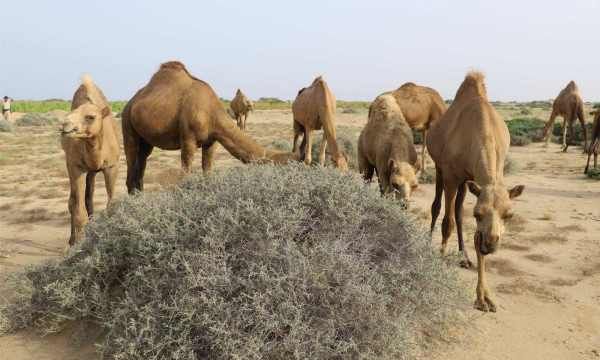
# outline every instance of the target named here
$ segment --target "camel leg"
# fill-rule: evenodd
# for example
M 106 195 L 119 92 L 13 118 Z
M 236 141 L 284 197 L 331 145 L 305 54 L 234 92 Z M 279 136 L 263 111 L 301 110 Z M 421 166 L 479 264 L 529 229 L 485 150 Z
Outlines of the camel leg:
M 137 187 L 137 176 L 136 165 L 139 152 L 141 139 L 129 124 L 129 120 L 124 116 L 122 120 L 123 133 L 124 151 L 126 156 L 127 168 L 127 177 L 126 182 L 128 193 L 130 194 L 139 189 Z
M 246 125 L 247 117 L 248 115 L 246 114 L 248 113 L 244 114 L 243 127 L 244 130 L 246 130 Z
M 585 124 L 585 120 L 584 122 L 583 118 L 579 118 L 580 123 L 582 128 L 584 140 L 583 148 L 583 152 L 584 154 L 588 152 L 588 151 L 587 130 Z
M 86 176 L 85 197 L 85 207 L 87 212 L 88 218 L 92 218 L 94 212 L 93 205 L 93 197 L 95 189 L 95 179 L 97 172 L 93 171 L 89 171 Z
M 136 161 L 134 165 L 133 184 L 133 189 L 139 191 L 143 191 L 143 181 L 148 157 L 151 153 L 153 149 L 153 146 L 147 143 L 142 139 L 140 139 L 138 153 L 136 157 Z
M 443 176 L 441 171 L 436 165 L 436 180 L 435 195 L 434 200 L 431 207 L 431 223 L 430 234 L 433 234 L 434 228 L 441 209 L 441 198 L 443 193 L 444 187 Z
M 217 143 L 213 142 L 212 144 L 203 144 L 202 147 L 202 165 L 203 173 L 205 174 L 209 173 L 212 169 L 214 164 L 214 155 L 216 151 L 217 147 Z
M 327 134 L 323 133 L 322 141 L 321 141 L 319 149 L 319 163 L 321 166 L 325 166 L 325 159 L 327 144 L 327 140 L 326 135 Z
M 445 204 L 445 211 L 443 220 L 442 225 L 442 242 L 440 251 L 442 255 L 446 255 L 446 249 L 448 240 L 452 233 L 454 229 L 455 225 L 455 202 L 457 194 L 457 186 L 453 183 L 445 182 L 444 186 Z
M 107 208 L 111 204 L 114 194 L 115 187 L 116 185 L 116 181 L 118 177 L 118 166 L 114 166 L 107 168 L 103 169 L 104 180 L 105 182 L 105 186 L 107 194 Z
M 466 182 L 463 182 L 458 188 L 456 199 L 455 208 L 455 218 L 458 240 L 459 252 L 461 252 L 464 258 L 460 263 L 461 267 L 468 268 L 472 268 L 472 263 L 469 258 L 467 251 L 464 245 L 462 226 L 463 204 L 465 199 L 466 191 Z
M 476 234 L 475 239 L 475 246 L 477 257 L 478 262 L 477 266 L 478 274 L 478 278 L 476 290 L 476 300 L 474 304 L 475 308 L 484 312 L 496 312 L 496 307 L 494 302 L 491 298 L 489 291 L 487 287 L 485 269 L 485 256 L 481 254 L 479 247 L 480 244 Z
M 557 116 L 557 115 L 554 110 L 553 110 L 549 119 L 544 128 L 545 147 L 547 147 L 550 139 L 552 136 L 552 132 L 554 123 Z
M 357 156 L 358 160 L 359 172 L 363 175 L 363 179 L 367 182 L 371 182 L 374 174 L 375 168 L 375 167 L 370 164 L 365 156 L 364 157 L 360 144 L 359 147 Z
M 421 171 L 423 171 L 424 173 L 425 167 L 425 163 L 426 149 L 425 138 L 426 140 L 427 129 L 423 129 L 422 134 L 422 145 L 421 143 L 422 148 L 421 155 Z
M 304 139 L 303 143 L 305 144 L 304 152 L 305 158 L 304 157 L 304 162 L 306 165 L 310 165 L 312 161 L 312 143 L 313 139 L 312 138 L 312 134 L 310 130 L 305 129 L 304 134 Z
M 294 130 L 293 147 L 292 152 L 296 154 L 299 150 L 299 142 L 298 142 L 301 135 L 303 134 L 304 130 L 303 128 L 298 122 L 294 121 L 294 127 L 293 125 Z
M 566 117 L 565 120 L 563 122 L 563 126 L 562 143 L 563 147 L 562 151 L 565 152 L 567 151 L 568 144 L 567 143 L 567 130 L 568 122 Z
M 88 222 L 88 218 L 85 206 L 85 186 L 86 179 L 84 175 L 85 173 L 78 169 L 74 168 L 68 168 L 70 183 L 69 211 L 71 216 L 71 233 L 69 241 L 69 245 L 72 246 L 84 239 L 84 225 Z

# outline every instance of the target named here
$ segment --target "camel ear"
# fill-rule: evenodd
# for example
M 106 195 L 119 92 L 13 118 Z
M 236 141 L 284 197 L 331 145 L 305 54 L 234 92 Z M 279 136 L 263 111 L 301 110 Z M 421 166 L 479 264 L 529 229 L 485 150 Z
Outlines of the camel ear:
M 467 185 L 470 192 L 477 197 L 480 195 L 481 191 L 481 189 L 479 185 L 478 185 L 473 181 L 467 181 Z
M 112 114 L 110 107 L 106 106 L 101 110 L 101 114 L 102 118 L 104 118 Z
M 513 199 L 521 195 L 524 190 L 525 186 L 523 185 L 517 185 L 508 191 L 509 193 L 509 198 L 512 199 Z

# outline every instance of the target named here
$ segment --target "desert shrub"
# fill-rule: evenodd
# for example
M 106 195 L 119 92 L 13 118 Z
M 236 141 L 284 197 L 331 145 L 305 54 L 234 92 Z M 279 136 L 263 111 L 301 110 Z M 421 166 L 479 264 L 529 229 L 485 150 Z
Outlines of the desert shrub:
M 13 131 L 13 127 L 12 124 L 2 117 L 0 117 L 0 132 L 11 132 Z
M 420 172 L 419 177 L 419 183 L 424 184 L 431 184 L 435 183 L 436 177 L 436 171 L 434 167 L 428 167 L 426 168 Z
M 346 108 L 342 108 L 341 111 L 344 114 L 358 114 L 359 112 L 360 111 L 354 108 L 350 108 L 344 107 Z
M 600 168 L 589 168 L 587 173 L 586 176 L 592 179 L 600 180 Z
M 283 151 L 291 151 L 292 149 L 292 145 L 289 141 L 281 139 L 276 139 L 271 143 L 271 147 L 276 150 Z
M 20 118 L 16 120 L 15 124 L 18 126 L 44 126 L 53 125 L 58 123 L 58 119 L 52 116 L 45 113 L 27 113 Z
M 567 126 L 567 141 L 571 144 L 575 144 L 582 145 L 584 140 L 582 126 L 577 120 L 573 125 L 573 138 L 569 138 L 569 132 Z M 554 124 L 552 133 L 556 142 L 562 143 L 563 126 L 563 122 L 559 117 Z M 589 142 L 592 131 L 593 123 L 586 123 L 587 136 Z
M 336 136 L 338 144 L 347 156 L 349 169 L 358 170 L 357 145 L 358 137 L 360 133 L 360 130 L 353 127 L 345 126 L 338 126 L 336 130 Z M 322 141 L 322 132 L 315 132 L 313 136 L 312 155 L 312 164 L 318 164 L 319 158 L 319 148 Z M 327 147 L 326 163 L 331 163 L 330 154 L 330 149 Z
M 532 141 L 541 141 L 543 136 L 544 122 L 537 118 L 514 118 L 506 122 L 511 138 L 511 145 L 525 145 Z
M 519 112 L 520 115 L 531 115 L 532 113 L 531 109 L 527 108 L 528 107 L 523 107 Z
M 342 174 L 336 170 L 292 164 L 287 166 L 251 166 L 219 172 L 207 177 L 200 174 L 190 176 L 178 186 L 165 191 L 128 196 L 91 221 L 86 229 L 86 241 L 63 259 L 33 267 L 11 278 L 9 291 L 0 294 L 12 294 L 10 301 L 0 301 L 0 323 L 4 332 L 30 326 L 47 331 L 58 331 L 65 320 L 91 320 L 103 327 L 106 334 L 100 347 L 104 359 L 412 359 L 417 346 L 442 334 L 462 303 L 466 301 L 455 267 L 449 265 L 431 248 L 429 235 L 398 202 L 382 197 L 356 175 Z

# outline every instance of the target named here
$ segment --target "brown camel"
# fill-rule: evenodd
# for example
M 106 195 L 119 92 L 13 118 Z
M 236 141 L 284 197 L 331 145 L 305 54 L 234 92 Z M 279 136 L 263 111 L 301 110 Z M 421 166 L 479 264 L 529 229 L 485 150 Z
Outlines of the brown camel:
M 102 92 L 93 82 L 90 77 L 84 76 L 82 83 L 73 96 L 71 111 L 61 125 L 61 143 L 66 156 L 66 162 L 70 183 L 69 209 L 71 216 L 71 233 L 69 242 L 71 246 L 83 239 L 85 225 L 93 214 L 93 198 L 96 174 L 101 171 L 103 172 L 109 204 L 112 200 L 118 171 L 118 163 L 120 152 L 116 124 L 111 112 L 109 103 Z
M 213 165 L 216 143 L 219 143 L 235 157 L 245 163 L 254 162 L 264 162 L 285 163 L 298 158 L 292 153 L 277 152 L 265 149 L 234 125 L 216 94 L 207 83 L 192 76 L 181 62 L 173 61 L 164 63 L 152 77 L 147 85 L 140 89 L 126 105 L 122 114 L 122 128 L 127 165 L 127 187 L 129 193 L 143 190 L 143 180 L 147 159 L 155 146 L 167 150 L 181 150 L 181 158 L 183 170 L 189 172 L 197 147 L 202 147 L 202 167 L 204 172 L 209 172 Z
M 523 192 L 525 186 L 519 185 L 507 191 L 504 183 L 503 170 L 505 158 L 509 148 L 510 138 L 506 124 L 488 101 L 483 74 L 471 71 L 466 77 L 457 92 L 452 104 L 439 121 L 434 123 L 428 133 L 426 141 L 429 152 L 436 165 L 436 190 L 431 212 L 432 216 L 431 229 L 432 233 L 441 207 L 441 194 L 445 193 L 445 212 L 442 227 L 442 242 L 441 253 L 445 254 L 447 242 L 456 223 L 459 243 L 459 250 L 464 254 L 464 266 L 471 266 L 463 241 L 462 232 L 462 209 L 467 187 L 478 198 L 473 212 L 477 225 L 474 240 L 478 263 L 478 276 L 476 308 L 483 311 L 497 311 L 488 289 L 485 277 L 485 256 L 496 251 L 504 228 L 504 220 L 512 216 L 511 201 Z
M 425 169 L 425 153 L 426 149 L 425 142 L 427 132 L 433 122 L 439 119 L 445 112 L 447 107 L 444 101 L 437 91 L 431 88 L 417 85 L 411 82 L 407 82 L 394 91 L 388 93 L 394 96 L 403 113 L 405 119 L 411 129 L 421 131 L 422 135 L 421 164 L 421 168 Z
M 254 110 L 254 106 L 253 102 L 246 97 L 240 89 L 237 89 L 236 94 L 233 100 L 231 101 L 230 106 L 233 113 L 234 117 L 237 121 L 238 127 L 242 130 L 246 130 L 246 122 L 248 113 Z
M 584 140 L 583 152 L 585 153 L 587 149 L 587 133 L 585 125 L 584 110 L 584 105 L 577 86 L 574 81 L 570 81 L 564 89 L 559 93 L 558 97 L 554 100 L 551 114 L 549 119 L 544 128 L 544 137 L 547 145 L 549 141 L 555 119 L 558 116 L 563 117 L 563 134 L 562 138 L 563 152 L 566 152 L 569 145 L 567 141 L 567 124 L 569 131 L 569 139 L 573 140 L 573 125 L 577 118 L 580 122 L 583 130 Z
M 294 130 L 293 151 L 297 154 L 299 150 L 298 141 L 301 135 L 304 135 L 300 148 L 300 152 L 306 164 L 310 164 L 312 160 L 312 131 L 323 129 L 323 139 L 321 143 L 319 154 L 319 163 L 324 166 L 325 158 L 325 151 L 327 146 L 330 147 L 332 159 L 336 167 L 343 171 L 347 171 L 348 167 L 346 156 L 338 145 L 336 137 L 335 119 L 336 105 L 336 99 L 323 78 L 319 75 L 309 87 L 301 89 L 298 94 L 292 105 L 292 109 L 294 121 Z
M 590 159 L 593 153 L 594 159 L 594 169 L 598 168 L 597 167 L 597 158 L 600 151 L 600 109 L 595 110 L 589 113 L 594 116 L 594 120 L 592 134 L 590 141 L 590 145 L 588 149 L 588 157 L 586 165 L 584 172 L 587 175 L 589 168 Z
M 375 171 L 377 172 L 380 188 L 382 194 L 394 193 L 397 199 L 408 200 L 411 194 L 418 186 L 417 175 L 419 168 L 419 162 L 413 142 L 412 132 L 405 120 L 403 114 L 394 97 L 388 94 L 378 96 L 369 107 L 369 118 L 358 139 L 358 159 L 359 169 L 366 181 L 371 181 Z

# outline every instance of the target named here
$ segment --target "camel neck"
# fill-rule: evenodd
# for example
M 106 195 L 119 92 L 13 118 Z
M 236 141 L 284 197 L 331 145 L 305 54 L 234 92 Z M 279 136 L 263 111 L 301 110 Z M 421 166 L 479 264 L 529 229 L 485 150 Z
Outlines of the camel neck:
M 244 163 L 255 161 L 266 158 L 268 154 L 266 149 L 261 146 L 238 128 L 229 118 L 223 110 L 219 115 L 214 124 L 214 138 L 232 155 Z

